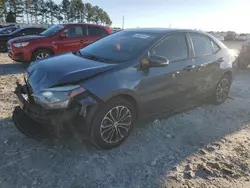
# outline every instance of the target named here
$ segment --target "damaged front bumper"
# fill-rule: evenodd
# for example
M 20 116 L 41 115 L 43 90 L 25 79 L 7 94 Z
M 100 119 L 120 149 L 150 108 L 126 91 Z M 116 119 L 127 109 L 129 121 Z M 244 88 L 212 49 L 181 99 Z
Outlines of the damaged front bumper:
M 74 124 L 75 120 L 81 118 L 82 120 L 86 119 L 87 113 L 87 108 L 98 103 L 94 99 L 85 94 L 84 96 L 77 96 L 75 101 L 72 101 L 72 105 L 65 109 L 52 109 L 54 110 L 45 109 L 41 106 L 33 101 L 32 97 L 30 93 L 27 85 L 20 85 L 18 82 L 14 93 L 16 94 L 19 105 L 14 109 L 13 114 L 13 119 L 14 123 L 19 130 L 23 133 L 30 137 L 38 139 L 49 138 L 55 136 L 55 131 L 57 135 L 58 134 L 57 130 L 63 126 L 69 124 L 71 125 Z M 26 98 L 23 96 L 29 96 Z

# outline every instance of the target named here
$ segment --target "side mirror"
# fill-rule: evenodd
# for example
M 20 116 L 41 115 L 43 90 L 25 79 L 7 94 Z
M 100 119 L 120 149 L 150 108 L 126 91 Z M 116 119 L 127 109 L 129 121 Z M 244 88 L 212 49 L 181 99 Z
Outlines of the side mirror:
M 169 60 L 164 57 L 155 55 L 153 55 L 149 57 L 149 66 L 152 67 L 161 67 L 169 65 Z
M 63 39 L 67 38 L 67 34 L 64 32 L 63 31 L 60 35 L 60 38 Z

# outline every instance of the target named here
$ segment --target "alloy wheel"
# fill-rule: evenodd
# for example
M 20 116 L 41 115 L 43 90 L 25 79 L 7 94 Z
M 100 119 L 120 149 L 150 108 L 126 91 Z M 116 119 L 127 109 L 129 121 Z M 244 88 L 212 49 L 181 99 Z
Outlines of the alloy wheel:
M 39 53 L 36 58 L 36 60 L 38 60 L 46 58 L 50 56 L 50 54 L 42 52 L 43 53 Z
M 229 86 L 230 88 L 229 81 L 227 78 L 228 77 L 226 77 L 222 79 L 219 84 L 216 90 L 216 99 L 218 102 L 222 102 L 223 101 L 227 98 L 229 91 Z
M 131 126 L 132 120 L 131 112 L 130 111 L 127 107 L 123 106 L 117 106 L 113 108 L 104 116 L 104 117 L 101 123 L 100 131 L 101 135 L 101 137 L 105 142 L 110 144 L 114 144 L 120 141 L 129 131 Z

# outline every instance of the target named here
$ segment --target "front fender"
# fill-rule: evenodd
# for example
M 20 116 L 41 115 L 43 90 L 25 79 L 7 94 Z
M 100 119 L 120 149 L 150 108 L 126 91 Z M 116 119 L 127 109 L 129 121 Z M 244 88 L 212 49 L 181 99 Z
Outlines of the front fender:
M 130 97 L 137 101 L 139 101 L 139 97 L 133 90 L 125 89 L 121 89 L 117 90 L 113 92 L 109 93 L 105 96 L 104 95 L 103 100 L 104 102 L 110 100 L 112 98 L 123 95 L 126 96 Z

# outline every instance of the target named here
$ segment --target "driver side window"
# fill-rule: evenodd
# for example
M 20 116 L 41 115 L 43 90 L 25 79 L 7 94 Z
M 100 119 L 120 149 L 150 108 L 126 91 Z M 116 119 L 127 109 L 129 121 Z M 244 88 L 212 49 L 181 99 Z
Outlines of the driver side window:
M 71 27 L 64 31 L 66 34 L 67 38 L 77 37 L 81 37 L 86 36 L 85 29 L 81 26 L 75 26 Z
M 161 56 L 167 58 L 170 62 L 172 61 L 176 61 L 188 58 L 188 50 L 187 45 L 186 38 L 184 34 L 174 34 L 169 36 L 162 41 L 155 47 L 150 51 L 150 55 L 154 55 Z

